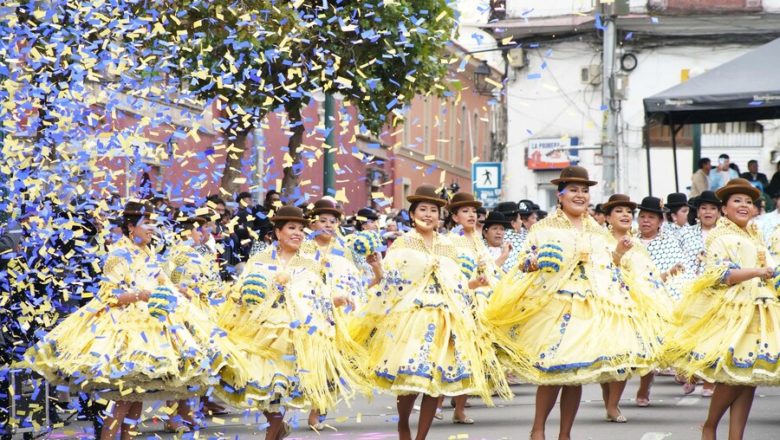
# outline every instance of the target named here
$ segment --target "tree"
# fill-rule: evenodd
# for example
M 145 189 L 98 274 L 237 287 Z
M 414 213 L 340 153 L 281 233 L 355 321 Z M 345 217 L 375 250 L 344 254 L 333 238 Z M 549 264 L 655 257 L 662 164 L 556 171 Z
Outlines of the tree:
M 90 163 L 90 156 L 80 148 L 86 140 L 101 132 L 112 131 L 105 118 L 116 109 L 119 95 L 128 91 L 149 88 L 149 80 L 140 77 L 133 63 L 143 53 L 138 38 L 138 23 L 130 19 L 121 2 L 74 0 L 50 0 L 46 2 L 25 2 L 3 8 L 0 17 L 0 77 L 5 77 L 0 90 L 0 118 L 6 138 L 3 147 L 3 156 L 8 160 L 12 197 L 20 196 L 22 191 L 29 200 L 54 192 L 69 192 L 68 184 L 61 179 L 66 176 L 80 175 Z M 102 101 L 97 98 L 95 91 L 100 91 Z
M 386 125 L 390 114 L 400 116 L 403 105 L 419 93 L 441 93 L 445 90 L 440 81 L 446 71 L 442 50 L 455 28 L 453 13 L 446 0 L 362 1 L 353 0 L 280 2 L 271 0 L 243 1 L 224 1 L 146 0 L 137 4 L 149 21 L 148 43 L 181 60 L 176 67 L 170 64 L 156 67 L 177 77 L 200 99 L 216 102 L 226 115 L 222 127 L 228 138 L 226 165 L 221 184 L 223 192 L 233 194 L 236 190 L 234 179 L 240 171 L 240 162 L 246 150 L 246 135 L 268 111 L 285 109 L 292 129 L 288 152 L 294 162 L 285 167 L 284 185 L 286 194 L 290 195 L 298 183 L 293 167 L 299 160 L 299 150 L 303 129 L 300 112 L 309 102 L 313 92 L 338 93 L 358 108 L 363 129 L 377 134 Z

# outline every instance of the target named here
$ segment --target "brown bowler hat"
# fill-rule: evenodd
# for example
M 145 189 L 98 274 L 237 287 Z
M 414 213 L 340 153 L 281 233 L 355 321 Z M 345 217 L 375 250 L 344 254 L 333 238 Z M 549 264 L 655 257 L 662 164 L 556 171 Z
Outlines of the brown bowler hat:
M 757 200 L 760 196 L 760 190 L 751 184 L 745 179 L 741 178 L 737 178 L 729 181 L 726 185 L 715 192 L 716 196 L 720 199 L 723 204 L 725 204 L 730 196 L 734 194 L 741 194 L 748 195 L 753 200 Z
M 453 195 L 450 200 L 446 208 L 450 213 L 454 213 L 457 209 L 461 207 L 470 206 L 476 208 L 482 207 L 482 202 L 475 199 L 473 194 L 465 192 L 460 192 Z
M 149 202 L 136 200 L 132 200 L 127 202 L 123 210 L 122 217 L 132 216 L 136 216 L 151 217 L 155 213 L 154 208 Z
M 271 219 L 275 226 L 279 222 L 288 221 L 299 222 L 307 226 L 308 220 L 304 216 L 303 210 L 297 207 L 293 206 L 283 206 L 276 211 Z
M 431 203 L 439 207 L 444 207 L 447 203 L 444 199 L 440 198 L 436 191 L 435 187 L 431 185 L 424 184 L 419 186 L 415 191 L 414 195 L 407 196 L 407 200 L 411 203 L 420 202 L 424 202 Z
M 620 194 L 615 194 L 609 197 L 608 202 L 601 204 L 601 207 L 604 213 L 608 214 L 614 207 L 622 206 L 629 207 L 632 211 L 636 209 L 637 203 L 631 201 L 628 195 Z
M 331 214 L 338 218 L 342 218 L 343 212 L 339 209 L 338 209 L 334 201 L 327 199 L 320 199 L 314 203 L 314 206 L 309 215 L 312 219 L 322 214 Z
M 561 170 L 559 178 L 552 180 L 551 183 L 556 185 L 562 183 L 577 183 L 584 184 L 588 186 L 593 186 L 598 183 L 595 181 L 589 180 L 589 176 L 588 172 L 585 168 L 578 166 L 569 166 Z

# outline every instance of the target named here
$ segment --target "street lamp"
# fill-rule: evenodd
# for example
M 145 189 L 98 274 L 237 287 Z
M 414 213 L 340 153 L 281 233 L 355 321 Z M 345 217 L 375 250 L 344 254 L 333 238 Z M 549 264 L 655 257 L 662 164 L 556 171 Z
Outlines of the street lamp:
M 487 61 L 482 61 L 475 69 L 473 75 L 476 90 L 479 94 L 486 95 L 492 95 L 493 85 L 487 81 L 490 77 L 491 73 L 491 69 L 488 65 Z

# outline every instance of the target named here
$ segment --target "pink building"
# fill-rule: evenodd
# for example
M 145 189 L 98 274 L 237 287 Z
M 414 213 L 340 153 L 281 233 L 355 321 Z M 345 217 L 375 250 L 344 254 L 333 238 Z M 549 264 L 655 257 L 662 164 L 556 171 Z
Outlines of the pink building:
M 449 186 L 455 182 L 462 190 L 471 190 L 471 165 L 473 161 L 490 161 L 494 153 L 493 139 L 503 120 L 502 100 L 476 93 L 472 72 L 480 62 L 474 58 L 468 62 L 453 65 L 448 80 L 460 82 L 461 89 L 444 98 L 416 96 L 410 105 L 405 123 L 396 127 L 389 127 L 377 138 L 359 135 L 355 108 L 337 101 L 334 121 L 336 156 L 335 178 L 336 198 L 344 203 L 345 210 L 349 215 L 366 205 L 381 210 L 406 207 L 406 196 L 422 183 Z M 202 120 L 196 124 L 184 117 L 173 117 L 170 125 L 144 129 L 136 134 L 144 151 L 133 160 L 125 157 L 99 159 L 100 167 L 105 169 L 115 191 L 123 195 L 132 187 L 137 187 L 142 180 L 177 204 L 190 199 L 219 193 L 219 183 L 226 153 L 222 137 L 209 120 L 215 112 L 206 111 Z M 241 189 L 255 193 L 258 202 L 267 189 L 280 189 L 284 165 L 290 161 L 287 152 L 289 132 L 284 112 L 268 114 L 250 138 L 243 164 L 245 180 Z M 313 100 L 303 112 L 305 133 L 300 152 L 302 166 L 298 165 L 300 196 L 313 200 L 323 195 L 323 148 L 325 137 L 320 103 Z M 143 115 L 128 108 L 111 123 L 114 130 L 131 129 Z M 449 51 L 460 57 L 466 54 L 454 44 Z M 492 71 L 493 80 L 500 81 L 500 72 Z M 187 109 L 196 112 L 203 109 Z

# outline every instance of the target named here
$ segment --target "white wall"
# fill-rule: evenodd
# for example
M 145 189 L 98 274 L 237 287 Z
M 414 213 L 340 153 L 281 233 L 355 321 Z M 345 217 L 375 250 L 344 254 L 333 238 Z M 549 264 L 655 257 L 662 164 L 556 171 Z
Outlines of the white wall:
M 594 0 L 506 0 L 507 17 L 546 17 L 560 15 L 566 15 L 582 13 L 587 13 L 593 11 Z
M 487 23 L 489 18 L 490 4 L 489 0 L 457 0 L 455 7 L 458 13 L 458 25 L 457 34 L 455 41 L 468 51 L 477 51 L 489 49 L 497 47 L 497 43 L 491 34 L 480 29 L 479 27 Z M 490 65 L 503 71 L 503 62 L 501 51 L 496 50 L 477 53 L 473 56 L 487 61 Z
M 602 119 L 600 86 L 583 85 L 580 81 L 580 68 L 589 64 L 600 64 L 600 49 L 581 42 L 566 42 L 547 45 L 528 52 L 530 66 L 516 73 L 516 79 L 508 85 L 508 151 L 505 193 L 508 199 L 516 201 L 523 198 L 541 199 L 540 184 L 548 178 L 525 168 L 524 154 L 530 138 L 570 136 L 578 136 L 581 144 L 592 146 L 600 144 Z M 642 99 L 680 83 L 681 70 L 686 68 L 701 72 L 726 62 L 746 52 L 750 47 L 729 46 L 713 47 L 699 47 L 690 46 L 652 49 L 637 51 L 638 67 L 630 73 L 628 100 L 622 103 L 622 147 L 620 151 L 618 191 L 625 193 L 638 200 L 648 194 L 645 151 L 642 145 L 642 128 L 644 124 L 644 113 Z M 653 195 L 665 195 L 675 190 L 671 148 L 656 148 L 651 150 Z M 689 186 L 692 167 L 692 154 L 690 150 L 679 149 L 678 156 L 679 190 L 683 191 Z M 596 151 L 587 151 L 580 154 L 582 165 L 588 168 L 595 180 L 601 180 L 601 169 Z M 775 165 L 769 164 L 769 152 L 761 156 L 760 168 L 770 175 Z M 596 186 L 592 196 L 594 203 L 601 201 L 611 194 L 602 194 L 601 186 Z M 778 137 L 775 130 L 771 142 L 765 142 L 765 150 L 777 147 Z M 540 79 L 528 79 L 528 74 L 541 73 Z

